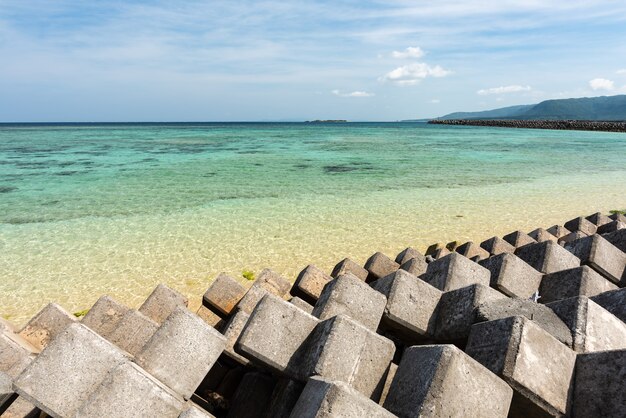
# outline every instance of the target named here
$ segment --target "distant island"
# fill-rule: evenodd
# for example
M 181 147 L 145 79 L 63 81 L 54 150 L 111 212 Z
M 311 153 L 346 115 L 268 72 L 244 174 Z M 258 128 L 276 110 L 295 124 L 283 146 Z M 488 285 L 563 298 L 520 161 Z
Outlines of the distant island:
M 349 121 L 340 119 L 338 120 L 321 120 L 305 121 L 305 123 L 346 123 Z

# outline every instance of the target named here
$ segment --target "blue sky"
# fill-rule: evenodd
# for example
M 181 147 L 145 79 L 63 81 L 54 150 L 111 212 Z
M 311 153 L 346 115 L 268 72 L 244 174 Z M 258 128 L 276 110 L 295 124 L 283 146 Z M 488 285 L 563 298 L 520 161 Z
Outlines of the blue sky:
M 538 102 L 545 99 L 626 93 L 626 1 L 562 1 L 538 0 L 463 1 L 459 0 L 423 1 L 65 1 L 0 0 L 0 121 L 221 121 L 338 119 L 361 120 L 394 120 L 437 116 L 454 111 L 477 110 Z

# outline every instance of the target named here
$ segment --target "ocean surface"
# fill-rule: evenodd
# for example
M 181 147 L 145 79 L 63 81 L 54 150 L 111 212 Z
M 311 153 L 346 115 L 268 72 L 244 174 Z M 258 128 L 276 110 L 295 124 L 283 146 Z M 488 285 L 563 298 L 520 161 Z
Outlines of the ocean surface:
M 180 124 L 140 124 L 0 125 L 0 314 L 20 324 L 49 301 L 57 301 L 71 312 L 89 308 L 102 293 L 136 307 L 157 283 L 164 282 L 190 296 L 193 307 L 215 276 L 223 271 L 243 281 L 242 270 L 258 272 L 269 266 L 292 280 L 310 262 L 328 271 L 346 255 L 361 263 L 376 250 L 392 256 L 409 245 L 424 250 L 427 245 L 438 241 L 465 240 L 481 241 L 494 235 L 564 222 L 577 215 L 626 208 L 626 134 L 443 126 L 410 123 L 342 123 L 330 124 L 279 123 L 188 123 Z

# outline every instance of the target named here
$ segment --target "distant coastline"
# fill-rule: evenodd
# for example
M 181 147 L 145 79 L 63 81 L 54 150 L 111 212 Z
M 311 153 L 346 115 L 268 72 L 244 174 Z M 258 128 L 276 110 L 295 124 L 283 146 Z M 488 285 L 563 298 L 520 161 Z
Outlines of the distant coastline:
M 536 129 L 567 130 L 597 131 L 612 132 L 626 132 L 626 121 L 594 121 L 572 120 L 522 120 L 500 119 L 489 120 L 471 119 L 437 119 L 428 121 L 429 124 L 470 126 L 493 127 L 519 128 Z

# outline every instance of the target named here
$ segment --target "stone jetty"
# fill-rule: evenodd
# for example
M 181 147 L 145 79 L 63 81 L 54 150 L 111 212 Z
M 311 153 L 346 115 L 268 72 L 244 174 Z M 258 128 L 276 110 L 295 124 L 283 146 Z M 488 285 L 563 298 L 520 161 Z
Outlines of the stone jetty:
M 451 119 L 447 120 L 441 119 L 437 119 L 428 121 L 429 124 L 468 126 L 497 127 L 517 128 L 538 129 L 567 130 L 600 131 L 615 132 L 626 132 L 626 121 L 592 121 L 570 120 L 513 120 L 509 119 L 495 120 L 469 119 Z
M 219 275 L 204 294 L 201 307 L 194 313 L 188 309 L 188 298 L 160 284 L 137 310 L 103 295 L 81 320 L 54 303 L 47 305 L 21 329 L 4 320 L 0 322 L 0 413 L 2 417 L 230 417 L 575 417 L 623 417 L 626 413 L 626 221 L 622 215 L 606 216 L 598 213 L 531 231 L 516 231 L 478 243 L 434 244 L 424 253 L 409 247 L 395 256 L 374 253 L 363 266 L 346 257 L 329 274 L 313 265 L 305 267 L 294 282 L 267 268 L 250 286 L 224 274 Z

